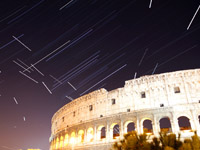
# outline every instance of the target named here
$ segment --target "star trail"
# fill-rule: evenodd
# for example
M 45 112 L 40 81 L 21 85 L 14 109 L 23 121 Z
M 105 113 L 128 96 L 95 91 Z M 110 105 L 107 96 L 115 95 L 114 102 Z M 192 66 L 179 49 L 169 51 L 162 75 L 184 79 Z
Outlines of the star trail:
M 87 0 L 83 1 L 79 0 L 59 0 L 55 1 L 39 0 L 27 1 L 21 0 L 19 1 L 2 1 L 0 13 L 0 73 L 0 146 L 2 150 L 11 149 L 19 150 L 17 149 L 39 148 L 43 150 L 49 150 L 49 145 L 48 140 L 50 136 L 51 128 L 51 119 L 54 113 L 61 107 L 79 97 L 98 89 L 103 88 L 110 90 L 123 87 L 126 80 L 138 78 L 142 76 L 187 69 L 200 68 L 199 58 L 200 54 L 199 50 L 200 46 L 200 3 L 197 1 L 186 0 L 182 1 L 164 0 L 166 1 L 154 0 Z

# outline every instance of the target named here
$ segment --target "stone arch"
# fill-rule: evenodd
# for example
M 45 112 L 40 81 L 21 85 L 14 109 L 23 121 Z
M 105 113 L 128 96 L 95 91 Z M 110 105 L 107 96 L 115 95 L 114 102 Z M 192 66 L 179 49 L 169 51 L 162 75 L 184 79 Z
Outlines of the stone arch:
M 199 122 L 200 125 L 200 115 L 198 116 Z
M 70 136 L 70 143 L 71 145 L 75 145 L 76 140 L 76 136 L 75 132 L 72 132 Z
M 78 133 L 78 142 L 79 144 L 84 142 L 84 131 L 83 130 L 79 130 Z
M 63 143 L 63 135 L 62 137 L 61 135 L 60 140 L 59 148 L 62 148 L 64 146 Z
M 191 128 L 190 119 L 188 117 L 184 116 L 182 116 L 178 117 L 179 130 L 180 129 L 182 131 L 187 130 L 191 130 Z
M 110 133 L 111 138 L 114 139 L 118 138 L 120 134 L 119 128 L 119 124 L 117 123 L 112 123 L 110 127 L 111 131 L 110 129 L 111 132 Z
M 69 135 L 67 134 L 65 134 L 64 145 L 64 147 L 68 145 L 69 141 Z
M 92 142 L 94 139 L 94 131 L 92 127 L 89 127 L 87 130 L 87 140 L 88 142 Z
M 106 138 L 106 130 L 104 125 L 100 125 L 97 129 L 97 140 L 102 140 Z
M 59 138 L 57 136 L 56 141 L 56 149 L 60 148 L 59 147 Z
M 127 120 L 124 124 L 124 133 L 127 133 L 135 130 L 135 125 L 134 121 L 130 120 L 128 122 Z
M 162 132 L 169 132 L 167 133 L 172 132 L 170 118 L 168 117 L 164 117 L 159 120 L 160 130 Z
M 144 118 L 142 123 L 143 131 L 141 132 L 148 134 L 153 134 L 153 130 L 152 121 L 150 118 Z

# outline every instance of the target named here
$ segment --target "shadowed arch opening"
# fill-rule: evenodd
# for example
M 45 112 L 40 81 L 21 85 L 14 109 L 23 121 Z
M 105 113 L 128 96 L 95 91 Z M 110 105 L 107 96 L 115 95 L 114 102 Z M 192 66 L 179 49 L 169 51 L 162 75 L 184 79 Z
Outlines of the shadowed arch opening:
M 94 138 L 94 133 L 93 128 L 89 127 L 91 128 L 88 128 L 87 133 L 87 140 L 88 142 L 92 142 Z
M 83 130 L 79 130 L 78 133 L 78 143 L 83 143 L 84 141 L 84 131 Z
M 62 148 L 63 146 L 63 136 L 61 136 L 60 139 L 60 144 L 59 148 Z
M 65 136 L 64 142 L 64 146 L 67 146 L 69 141 L 69 135 L 67 133 Z
M 149 134 L 153 134 L 152 121 L 149 119 L 145 119 L 143 122 L 143 133 Z
M 130 122 L 127 126 L 127 132 L 135 131 L 135 126 L 134 122 Z
M 113 128 L 113 139 L 117 139 L 115 138 L 119 137 L 120 133 L 119 129 L 119 125 L 117 123 Z
M 190 123 L 189 118 L 186 117 L 186 116 L 182 116 L 178 118 L 178 122 L 180 130 L 182 131 L 187 130 L 191 130 L 191 126 Z
M 160 131 L 163 132 L 169 132 L 167 133 L 172 132 L 171 125 L 169 117 L 163 117 L 165 118 L 161 118 L 159 121 L 160 125 Z
M 135 123 L 134 122 L 129 120 L 130 121 L 126 121 L 124 125 L 124 133 L 127 133 L 135 130 Z
M 101 139 L 105 139 L 106 137 L 106 131 L 105 127 L 102 127 L 101 129 L 101 133 L 100 137 Z

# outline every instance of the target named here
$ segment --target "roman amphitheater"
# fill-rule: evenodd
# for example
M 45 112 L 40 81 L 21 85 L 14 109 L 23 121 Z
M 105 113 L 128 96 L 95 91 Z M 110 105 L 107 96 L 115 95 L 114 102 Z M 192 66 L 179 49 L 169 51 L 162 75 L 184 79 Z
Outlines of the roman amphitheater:
M 196 130 L 199 136 L 200 134 L 200 69 L 179 71 L 154 75 L 142 76 L 142 77 L 126 81 L 124 87 L 109 91 L 105 89 L 100 89 L 78 98 L 67 104 L 58 110 L 54 115 L 52 119 L 52 125 L 50 141 L 50 150 L 66 150 L 70 149 L 83 150 L 109 150 L 112 144 L 117 140 L 122 139 L 124 134 L 132 130 L 136 131 L 140 134 L 144 132 L 148 134 L 152 137 L 159 134 L 160 131 L 172 132 L 177 134 L 181 132 L 181 137 L 184 138 L 193 135 L 195 130 Z

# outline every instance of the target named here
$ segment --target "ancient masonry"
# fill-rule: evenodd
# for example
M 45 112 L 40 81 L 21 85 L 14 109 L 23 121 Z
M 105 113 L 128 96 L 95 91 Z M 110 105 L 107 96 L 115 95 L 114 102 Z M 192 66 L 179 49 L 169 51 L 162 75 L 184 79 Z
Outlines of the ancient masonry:
M 195 129 L 200 136 L 200 69 L 194 69 L 188 70 L 145 76 L 139 78 L 126 81 L 124 87 L 109 91 L 105 89 L 101 89 L 80 97 L 60 108 L 54 115 L 52 119 L 52 124 L 50 142 L 50 150 L 65 150 L 69 149 L 90 150 L 109 150 L 114 141 L 121 139 L 125 133 L 131 130 L 135 130 L 140 134 L 145 132 L 152 137 L 159 134 L 159 132 L 164 130 L 168 132 L 181 133 L 181 137 L 184 138 L 194 135 Z M 145 127 L 145 123 L 150 122 L 150 126 Z M 182 126 L 180 122 L 184 122 Z M 168 127 L 164 127 L 168 124 Z

